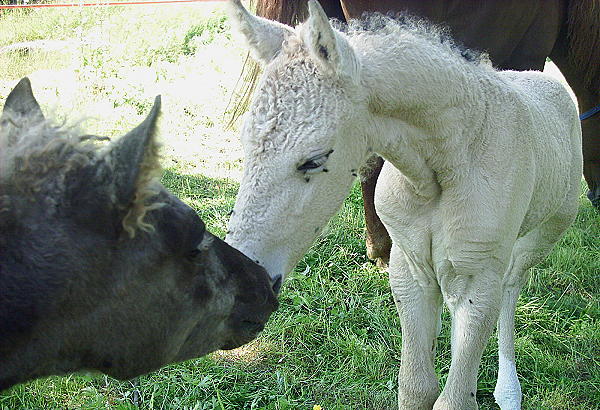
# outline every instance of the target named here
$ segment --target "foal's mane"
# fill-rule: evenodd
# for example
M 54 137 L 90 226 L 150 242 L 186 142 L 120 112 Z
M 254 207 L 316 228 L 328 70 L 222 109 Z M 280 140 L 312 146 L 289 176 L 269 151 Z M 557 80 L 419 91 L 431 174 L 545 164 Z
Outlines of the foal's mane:
M 332 20 L 333 26 L 351 38 L 361 37 L 366 40 L 370 37 L 383 37 L 390 42 L 399 41 L 400 36 L 408 34 L 426 41 L 435 46 L 440 47 L 467 62 L 475 64 L 491 65 L 488 54 L 484 52 L 468 48 L 452 38 L 450 29 L 442 25 L 437 25 L 427 20 L 404 12 L 385 15 L 378 12 L 363 13 L 361 19 L 353 19 L 346 23 L 336 20 Z

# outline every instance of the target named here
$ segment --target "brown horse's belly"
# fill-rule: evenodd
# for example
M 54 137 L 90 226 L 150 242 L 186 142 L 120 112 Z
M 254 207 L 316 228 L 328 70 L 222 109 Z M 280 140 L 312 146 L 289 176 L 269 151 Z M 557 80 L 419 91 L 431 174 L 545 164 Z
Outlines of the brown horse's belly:
M 434 0 L 430 1 L 416 0 L 342 0 L 341 3 L 346 19 L 359 18 L 365 12 L 403 12 L 425 18 L 433 22 L 450 28 L 452 37 L 470 48 L 487 52 L 495 66 L 505 69 L 523 70 L 528 69 L 542 70 L 547 56 L 551 52 L 559 32 L 564 12 L 562 0 L 524 2 L 520 0 L 467 2 L 463 0 Z

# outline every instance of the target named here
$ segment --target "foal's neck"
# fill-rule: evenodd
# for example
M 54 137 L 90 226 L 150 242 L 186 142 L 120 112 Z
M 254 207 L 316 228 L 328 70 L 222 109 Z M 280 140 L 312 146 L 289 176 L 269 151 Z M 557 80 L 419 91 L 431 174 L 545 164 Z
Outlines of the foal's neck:
M 438 191 L 438 181 L 440 173 L 451 172 L 455 163 L 460 163 L 472 136 L 464 130 L 475 130 L 481 124 L 485 103 L 480 80 L 481 75 L 487 75 L 482 68 L 462 60 L 446 47 L 434 44 L 424 39 L 408 35 L 393 42 L 382 39 L 380 44 L 355 44 L 362 63 L 362 82 L 367 94 L 371 119 L 369 132 L 374 150 L 388 160 L 410 180 L 418 193 L 429 197 Z

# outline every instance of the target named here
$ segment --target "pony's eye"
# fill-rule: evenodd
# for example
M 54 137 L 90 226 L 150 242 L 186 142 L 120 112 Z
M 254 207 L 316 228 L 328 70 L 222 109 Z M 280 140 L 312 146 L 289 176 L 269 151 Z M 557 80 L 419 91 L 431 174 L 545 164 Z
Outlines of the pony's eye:
M 333 151 L 333 150 L 328 151 L 328 152 L 318 155 L 307 160 L 303 163 L 297 167 L 297 170 L 305 174 L 308 173 L 314 173 L 324 171 L 323 167 L 327 160 L 329 156 Z
M 197 248 L 194 248 L 194 249 L 188 252 L 186 256 L 187 256 L 188 259 L 192 260 L 196 258 L 201 252 L 201 250 Z

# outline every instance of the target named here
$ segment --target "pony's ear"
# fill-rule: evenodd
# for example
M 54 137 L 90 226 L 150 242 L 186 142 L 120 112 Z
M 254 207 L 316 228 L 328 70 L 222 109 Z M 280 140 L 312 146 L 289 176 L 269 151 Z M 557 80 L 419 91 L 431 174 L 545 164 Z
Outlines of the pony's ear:
M 274 21 L 252 15 L 245 9 L 240 0 L 230 0 L 228 3 L 230 17 L 240 32 L 244 35 L 254 57 L 264 64 L 269 63 L 277 54 L 281 50 L 283 42 L 288 35 L 293 34 L 293 30 L 290 27 Z
M 70 217 L 80 226 L 85 226 L 96 232 L 121 235 L 124 230 L 133 238 L 136 227 L 147 227 L 141 220 L 146 212 L 145 199 L 159 192 L 151 183 L 158 175 L 160 168 L 158 161 L 158 145 L 155 140 L 156 121 L 160 110 L 160 96 L 157 96 L 151 112 L 141 124 L 102 150 L 103 163 L 94 162 L 72 169 L 75 176 L 64 178 L 67 182 L 67 198 L 71 205 Z
M 303 40 L 307 48 L 313 57 L 322 67 L 339 75 L 355 78 L 358 72 L 358 60 L 351 46 L 343 35 L 335 31 L 331 25 L 327 16 L 320 4 L 315 0 L 309 0 L 308 4 L 309 12 L 309 19 L 304 23 L 303 34 Z
M 156 122 L 159 115 L 161 102 L 160 96 L 157 96 L 150 113 L 142 123 L 108 147 L 106 156 L 112 171 L 117 204 L 122 209 L 128 208 L 138 192 L 148 181 L 154 177 L 160 168 L 158 158 L 158 145 L 155 139 Z
M 33 94 L 30 81 L 27 77 L 23 77 L 10 93 L 7 98 L 2 113 L 2 121 L 11 115 L 17 115 L 21 117 L 26 117 L 33 122 L 43 121 L 44 117 L 41 109 Z

